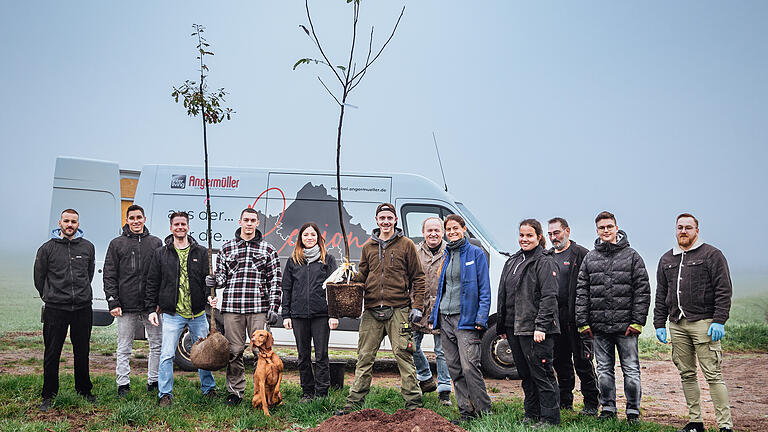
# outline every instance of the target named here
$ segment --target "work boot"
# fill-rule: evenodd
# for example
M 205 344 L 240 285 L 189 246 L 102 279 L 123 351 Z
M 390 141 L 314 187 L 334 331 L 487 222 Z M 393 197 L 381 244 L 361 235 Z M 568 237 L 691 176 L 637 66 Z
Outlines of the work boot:
M 42 402 L 39 407 L 39 411 L 42 412 L 47 412 L 51 407 L 53 402 L 53 398 L 46 397 L 42 399 Z
M 225 401 L 225 405 L 231 406 L 235 406 L 241 403 L 242 402 L 242 398 L 241 398 L 235 394 L 229 394 L 226 399 Z
M 705 430 L 704 426 L 702 422 L 689 422 L 681 429 L 676 432 L 705 432 Z
M 640 422 L 640 418 L 639 414 L 627 414 L 626 418 L 628 423 L 632 425 L 638 425 Z
M 122 398 L 126 396 L 130 391 L 130 386 L 131 385 L 128 384 L 124 385 L 119 385 L 117 389 L 117 396 L 118 398 Z
M 314 398 L 314 395 L 306 393 L 303 393 L 299 401 L 301 403 L 311 402 Z
M 433 392 L 437 390 L 437 386 L 433 378 L 429 378 L 429 379 L 421 381 L 419 381 L 419 385 L 421 389 L 422 393 L 426 393 Z
M 359 409 L 359 407 L 355 407 L 355 406 L 347 404 L 340 410 L 335 411 L 334 414 L 337 416 L 341 416 L 349 414 Z
M 157 392 L 158 390 L 158 383 L 156 382 L 151 382 L 147 384 L 147 392 Z
M 578 413 L 581 415 L 595 417 L 598 415 L 598 408 L 596 407 L 586 407 L 586 406 Z
M 208 399 L 215 399 L 217 395 L 217 393 L 215 389 L 212 389 L 202 395 Z
M 615 419 L 617 416 L 616 412 L 607 411 L 603 410 L 600 414 L 598 418 L 602 420 L 606 420 Z
M 171 396 L 168 394 L 164 395 L 158 399 L 158 403 L 159 407 L 169 407 L 171 406 L 173 401 Z
M 449 391 L 440 391 L 438 395 L 439 400 L 442 405 L 450 406 L 452 405 L 450 397 L 451 392 Z

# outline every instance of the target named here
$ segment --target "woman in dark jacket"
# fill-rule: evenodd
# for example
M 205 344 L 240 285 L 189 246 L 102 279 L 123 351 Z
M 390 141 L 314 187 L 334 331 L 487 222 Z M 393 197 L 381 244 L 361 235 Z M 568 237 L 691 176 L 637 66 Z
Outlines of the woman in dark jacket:
M 461 216 L 453 214 L 446 217 L 444 225 L 448 242 L 438 285 L 437 295 L 429 322 L 442 332 L 440 336 L 450 376 L 454 384 L 456 400 L 462 420 L 467 421 L 491 411 L 491 403 L 480 368 L 480 343 L 482 331 L 486 330 L 491 297 L 488 261 L 482 249 L 470 243 L 465 235 L 466 231 L 465 221 Z
M 552 365 L 554 338 L 550 335 L 559 334 L 557 291 L 557 266 L 545 248 L 546 243 L 540 223 L 534 219 L 526 219 L 519 224 L 519 243 L 522 249 L 508 259 L 502 272 L 499 288 L 497 334 L 508 340 L 524 392 L 524 422 L 538 422 L 541 426 L 560 423 L 559 392 Z
M 326 397 L 330 383 L 328 349 L 330 330 L 338 327 L 338 319 L 328 317 L 328 308 L 323 283 L 336 268 L 336 262 L 333 256 L 327 253 L 318 227 L 314 222 L 304 223 L 299 232 L 294 250 L 285 267 L 282 280 L 282 312 L 284 329 L 293 329 L 298 353 L 298 365 L 303 393 L 301 400 L 308 401 L 316 397 Z M 315 349 L 316 370 L 313 375 L 311 356 L 312 342 Z

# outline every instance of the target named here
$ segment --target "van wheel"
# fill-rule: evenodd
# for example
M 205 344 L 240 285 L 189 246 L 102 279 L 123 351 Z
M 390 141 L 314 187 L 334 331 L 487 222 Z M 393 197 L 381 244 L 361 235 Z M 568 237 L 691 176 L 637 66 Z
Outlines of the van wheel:
M 481 367 L 486 377 L 500 379 L 506 378 L 515 379 L 519 379 L 519 377 L 512 354 L 510 347 L 506 339 L 503 339 L 496 334 L 496 325 L 494 324 L 484 332 L 481 341 Z
M 197 370 L 191 360 L 191 350 L 193 343 L 192 337 L 187 326 L 185 327 L 182 332 L 177 344 L 175 352 L 174 361 L 175 365 L 180 369 L 184 371 L 193 371 Z

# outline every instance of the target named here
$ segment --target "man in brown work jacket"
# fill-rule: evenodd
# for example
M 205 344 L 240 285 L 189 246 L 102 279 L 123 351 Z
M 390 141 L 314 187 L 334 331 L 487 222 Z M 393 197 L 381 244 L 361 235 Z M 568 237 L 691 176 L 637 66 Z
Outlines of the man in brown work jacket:
M 414 243 L 403 235 L 402 229 L 396 227 L 397 219 L 394 205 L 385 202 L 376 209 L 376 221 L 379 228 L 374 229 L 372 237 L 363 246 L 356 281 L 365 283 L 364 298 L 364 310 L 359 327 L 358 356 L 354 381 L 344 407 L 337 415 L 342 415 L 361 408 L 370 388 L 373 364 L 384 336 L 388 335 L 401 377 L 401 393 L 405 401 L 405 409 L 414 409 L 422 407 L 422 394 L 418 383 L 413 357 L 414 348 L 413 333 L 410 323 L 421 319 L 423 314 L 425 287 L 425 278 Z M 411 291 L 413 291 L 413 302 L 411 302 Z

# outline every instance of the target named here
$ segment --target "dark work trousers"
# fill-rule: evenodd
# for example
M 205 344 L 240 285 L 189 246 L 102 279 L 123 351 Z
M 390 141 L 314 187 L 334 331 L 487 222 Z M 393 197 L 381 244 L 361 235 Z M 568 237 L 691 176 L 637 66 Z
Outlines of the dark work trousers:
M 70 339 L 73 348 L 75 391 L 83 396 L 91 393 L 92 385 L 89 375 L 89 348 L 92 325 L 92 307 L 88 307 L 73 311 L 58 310 L 47 307 L 43 310 L 44 368 L 44 382 L 41 394 L 43 398 L 54 398 L 58 392 L 59 386 L 59 367 L 62 348 L 69 329 Z
M 575 387 L 575 380 L 574 367 L 580 381 L 580 389 L 583 396 L 585 409 L 597 409 L 599 392 L 597 386 L 597 378 L 593 362 L 594 351 L 592 339 L 580 334 L 574 324 L 563 325 L 563 332 L 558 335 L 553 335 L 554 343 L 554 354 L 553 365 L 556 372 L 560 395 L 560 406 L 572 410 L 573 402 L 573 391 Z
M 314 395 L 322 398 L 327 395 L 330 384 L 328 349 L 330 330 L 328 323 L 328 317 L 316 317 L 314 318 L 292 318 L 291 320 L 298 353 L 298 365 L 302 390 L 304 395 Z M 315 349 L 315 371 L 313 374 L 311 355 L 312 344 Z
M 560 424 L 559 393 L 552 364 L 554 339 L 554 335 L 547 335 L 543 342 L 537 343 L 533 340 L 533 336 L 517 336 L 507 333 L 507 337 L 513 356 L 518 373 L 522 381 L 522 386 L 524 393 L 524 406 L 525 416 L 534 419 L 538 419 L 553 424 Z

